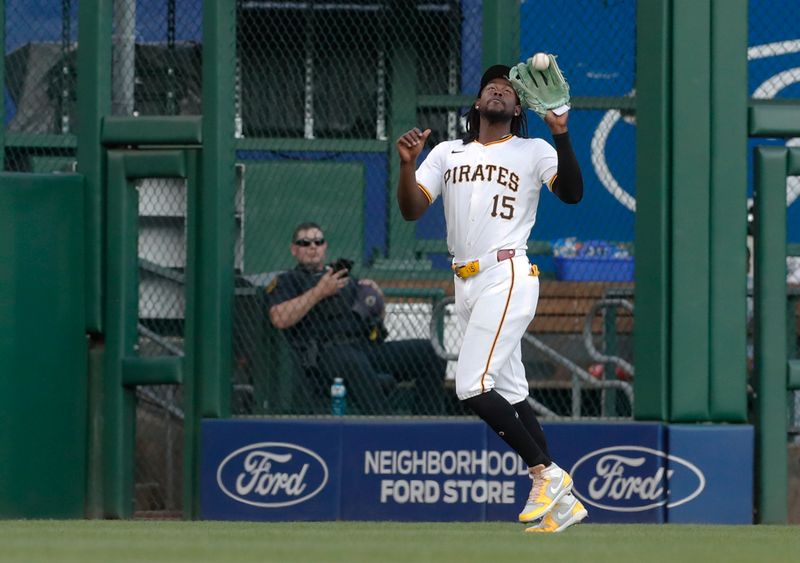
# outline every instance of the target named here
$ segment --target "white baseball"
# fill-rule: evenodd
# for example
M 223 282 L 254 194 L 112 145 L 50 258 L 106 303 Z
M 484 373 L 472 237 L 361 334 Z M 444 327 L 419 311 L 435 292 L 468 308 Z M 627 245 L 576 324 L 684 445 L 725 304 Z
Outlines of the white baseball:
M 543 71 L 547 69 L 550 64 L 550 60 L 547 54 L 541 52 L 535 54 L 532 58 L 532 66 L 535 70 L 539 71 Z

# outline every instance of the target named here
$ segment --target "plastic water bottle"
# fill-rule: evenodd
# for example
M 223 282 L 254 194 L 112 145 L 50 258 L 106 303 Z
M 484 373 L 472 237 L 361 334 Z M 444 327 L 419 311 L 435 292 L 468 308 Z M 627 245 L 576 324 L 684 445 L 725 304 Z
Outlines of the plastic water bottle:
M 343 378 L 339 377 L 335 377 L 331 389 L 331 402 L 332 414 L 335 416 L 342 416 L 346 414 L 346 395 L 347 393 Z

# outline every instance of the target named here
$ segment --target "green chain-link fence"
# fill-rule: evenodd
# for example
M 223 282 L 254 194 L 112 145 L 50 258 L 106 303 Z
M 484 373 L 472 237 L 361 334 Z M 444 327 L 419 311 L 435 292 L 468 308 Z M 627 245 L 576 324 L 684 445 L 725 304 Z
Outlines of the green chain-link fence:
M 586 183 L 586 201 L 570 210 L 544 194 L 528 252 L 542 271 L 541 297 L 536 317 L 521 347 L 532 393 L 542 413 L 565 416 L 628 416 L 631 408 L 625 388 L 634 374 L 624 366 L 632 362 L 633 223 L 635 218 L 635 0 L 521 1 L 517 29 L 489 29 L 481 0 L 368 0 L 285 2 L 237 0 L 237 184 L 229 190 L 236 199 L 233 414 L 330 414 L 329 387 L 333 376 L 342 376 L 351 392 L 349 414 L 465 415 L 453 393 L 454 360 L 460 339 L 448 300 L 453 291 L 440 202 L 418 224 L 404 224 L 396 210 L 394 138 L 412 126 L 433 129 L 429 145 L 461 136 L 464 111 L 476 94 L 488 33 L 501 42 L 514 41 L 521 61 L 539 51 L 554 52 L 572 88 L 571 134 Z M 76 104 L 77 0 L 5 0 L 5 170 L 62 171 L 74 168 L 77 123 Z M 199 0 L 116 0 L 113 19 L 112 114 L 123 116 L 201 114 L 202 5 Z M 140 355 L 181 355 L 183 351 L 183 278 L 186 248 L 184 183 L 154 179 L 140 182 Z M 294 227 L 307 220 L 317 222 L 325 239 L 325 264 L 341 257 L 353 260 L 352 278 L 375 281 L 383 294 L 382 319 L 367 294 L 315 322 L 317 347 L 274 325 L 269 313 L 283 284 L 277 275 L 295 268 Z M 137 438 L 137 510 L 180 511 L 180 450 L 183 412 L 180 386 L 140 387 Z M 793 1 L 750 0 L 749 83 L 752 98 L 797 98 L 800 91 L 800 14 Z M 790 242 L 798 242 L 800 180 L 791 177 L 787 184 Z M 355 347 L 367 349 L 367 365 L 353 368 L 353 358 L 327 354 Z M 530 136 L 550 137 L 535 115 L 528 114 Z M 353 335 L 333 322 L 343 316 L 363 331 Z M 371 392 L 359 392 L 358 377 L 377 380 Z M 373 358 L 376 349 L 391 350 L 389 363 Z M 622 363 L 602 361 L 601 356 L 618 356 Z
M 201 109 L 202 5 L 198 2 L 116 0 L 113 5 L 111 114 L 123 116 L 148 115 L 200 115 Z M 142 180 L 136 184 L 139 195 L 139 356 L 183 356 L 184 345 L 186 241 L 186 181 L 159 178 Z M 184 408 L 182 385 L 137 386 L 136 463 L 136 510 L 138 514 L 179 515 L 182 509 L 182 465 Z
M 446 299 L 453 291 L 441 206 L 438 202 L 418 224 L 405 225 L 396 210 L 394 139 L 411 126 L 433 129 L 428 146 L 463 134 L 463 114 L 474 98 L 482 70 L 484 30 L 482 2 L 445 0 L 418 2 L 368 1 L 283 3 L 247 1 L 238 2 L 239 114 L 241 122 L 238 158 L 243 168 L 243 211 L 238 223 L 242 245 L 234 324 L 235 386 L 233 411 L 242 414 L 330 414 L 329 387 L 334 376 L 342 376 L 349 388 L 352 414 L 465 414 L 454 397 L 453 376 L 460 335 Z M 597 382 L 609 377 L 617 387 L 627 385 L 632 373 L 603 366 L 586 349 L 582 326 L 589 322 L 599 351 L 630 360 L 632 319 L 629 308 L 599 309 L 594 321 L 585 321 L 593 304 L 604 298 L 632 300 L 633 172 L 628 155 L 633 149 L 632 93 L 635 44 L 635 2 L 522 2 L 520 16 L 520 58 L 541 50 L 558 53 L 576 97 L 574 142 L 591 191 L 603 190 L 611 213 L 594 220 L 590 202 L 572 216 L 556 209 L 566 221 L 534 229 L 530 252 L 543 271 L 541 311 L 522 347 L 534 397 L 544 413 L 571 416 L 629 415 L 630 402 L 595 387 Z M 296 267 L 295 255 L 310 250 L 291 245 L 295 226 L 310 220 L 321 227 L 311 235 L 326 238 L 324 263 L 343 257 L 353 261 L 352 277 L 376 281 L 385 296 L 384 342 L 369 341 L 369 321 L 359 337 L 340 322 L 361 323 L 350 299 L 339 299 L 339 312 L 311 313 L 290 328 L 276 328 L 270 319 L 270 308 L 301 294 L 319 280 L 319 275 L 285 291 L 294 278 L 279 275 Z M 567 24 L 588 9 L 595 34 L 543 33 L 541 22 L 549 19 Z M 395 379 L 384 388 L 359 392 L 360 378 Z M 531 135 L 551 137 L 535 115 L 529 114 Z M 603 160 L 609 137 L 614 137 L 614 163 Z M 569 47 L 564 39 L 545 43 L 544 38 L 569 35 Z M 616 37 L 611 51 L 596 46 Z M 623 226 L 604 233 L 603 223 Z
M 436 357 L 429 339 L 430 314 L 434 304 L 444 296 L 448 275 L 446 271 L 431 271 L 409 259 L 410 270 L 398 270 L 396 264 L 379 267 L 388 257 L 390 150 L 392 89 L 392 73 L 397 63 L 399 36 L 411 33 L 412 51 L 437 53 L 418 67 L 419 89 L 432 94 L 458 94 L 457 62 L 462 32 L 458 2 L 434 2 L 421 8 L 413 3 L 373 1 L 288 4 L 256 2 L 239 2 L 238 45 L 241 80 L 241 140 L 245 204 L 240 224 L 243 252 L 239 288 L 234 325 L 237 387 L 235 411 L 242 413 L 288 414 L 330 413 L 329 387 L 334 376 L 343 376 L 350 392 L 349 414 L 444 414 L 452 410 L 451 394 L 444 387 L 446 361 Z M 334 298 L 337 310 L 303 323 L 314 327 L 315 334 L 304 339 L 297 330 L 276 330 L 269 318 L 270 307 L 287 283 L 278 278 L 276 291 L 265 291 L 278 273 L 295 267 L 291 243 L 295 226 L 306 221 L 318 222 L 327 241 L 325 263 L 341 257 L 353 260 L 352 278 L 376 280 L 385 296 L 385 317 L 363 321 L 352 311 L 353 299 Z M 410 282 L 422 272 L 428 280 Z M 450 111 L 450 120 L 455 123 L 456 111 Z
M 201 111 L 201 56 L 202 10 L 199 2 L 124 0 L 114 2 L 112 72 L 112 115 L 199 115 Z
M 201 62 L 202 8 L 199 3 L 182 4 L 173 0 L 161 2 L 126 0 L 116 0 L 113 5 L 111 114 L 124 116 L 147 115 L 199 115 L 201 111 Z M 139 203 L 139 356 L 182 356 L 184 349 L 186 238 L 186 186 L 183 180 L 156 178 L 138 181 Z M 136 463 L 136 514 L 180 515 L 182 508 L 182 467 L 184 409 L 182 386 L 171 385 L 137 386 Z
M 138 253 L 139 259 L 139 331 L 138 356 L 182 356 L 184 352 L 185 282 L 183 275 L 186 263 L 186 181 L 160 178 L 139 180 L 136 186 L 139 197 Z M 180 514 L 182 508 L 181 483 L 183 422 L 184 416 L 181 386 L 171 385 L 137 386 L 137 399 L 136 508 L 141 515 L 151 512 Z
M 75 131 L 77 120 L 75 109 L 76 83 L 75 57 L 77 45 L 77 1 L 63 0 L 37 2 L 35 11 L 25 2 L 5 2 L 5 117 L 6 139 L 5 170 L 29 172 L 75 171 Z
M 5 1 L 5 171 L 52 172 L 74 170 L 78 117 L 76 110 L 76 73 L 78 0 Z M 111 80 L 112 84 L 112 115 L 200 115 L 202 7 L 200 2 L 114 0 L 113 11 Z M 140 356 L 183 355 L 183 348 L 186 247 L 185 224 L 185 185 L 172 180 L 152 179 L 137 183 L 140 199 L 139 245 L 140 266 L 140 314 L 138 352 Z M 181 489 L 183 422 L 182 387 L 161 385 L 137 387 L 135 497 L 137 513 L 180 514 L 182 507 Z
M 547 238 L 554 265 L 554 280 L 543 282 L 540 302 L 530 335 L 576 365 L 580 370 L 571 369 L 555 356 L 544 352 L 541 346 L 529 348 L 528 372 L 532 395 L 561 416 L 613 416 L 630 414 L 630 400 L 617 389 L 630 390 L 632 356 L 633 246 L 632 225 L 635 214 L 635 121 L 636 1 L 579 0 L 568 2 L 522 2 L 520 24 L 521 60 L 541 51 L 557 54 L 560 67 L 570 83 L 574 107 L 570 114 L 570 130 L 584 177 L 586 192 L 584 200 L 577 208 L 568 210 L 558 228 L 541 227 L 553 202 L 543 199 L 532 238 Z M 545 125 L 530 112 L 531 135 L 551 140 Z M 596 380 L 619 386 L 608 390 L 590 390 Z M 598 354 L 619 357 L 621 362 L 601 362 Z M 587 342 L 584 325 L 591 325 L 591 346 Z M 578 398 L 574 389 L 580 384 L 587 390 Z

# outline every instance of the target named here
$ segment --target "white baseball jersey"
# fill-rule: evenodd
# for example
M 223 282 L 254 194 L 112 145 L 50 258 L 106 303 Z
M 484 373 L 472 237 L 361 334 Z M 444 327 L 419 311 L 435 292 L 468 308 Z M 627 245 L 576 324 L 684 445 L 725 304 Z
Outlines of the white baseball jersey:
M 554 178 L 557 168 L 556 150 L 543 139 L 526 139 L 509 135 L 500 140 L 484 145 L 476 141 L 465 144 L 460 140 L 439 143 L 429 154 L 416 172 L 417 183 L 431 203 L 442 194 L 446 221 L 448 247 L 456 262 L 464 262 L 503 249 L 526 249 L 531 230 L 535 222 L 541 186 Z
M 542 185 L 553 183 L 558 163 L 555 149 L 542 139 L 525 139 L 509 135 L 500 140 L 484 145 L 476 141 L 465 144 L 460 140 L 439 143 L 429 154 L 416 173 L 417 184 L 431 203 L 442 194 L 447 228 L 448 247 L 456 263 L 478 259 L 502 249 L 527 249 L 527 241 L 534 224 Z M 524 252 L 500 262 L 467 278 L 455 278 L 456 315 L 463 335 L 456 372 L 456 394 L 463 400 L 494 389 L 512 404 L 526 400 L 529 390 L 521 355 L 521 339 L 534 316 L 539 294 L 539 281 Z

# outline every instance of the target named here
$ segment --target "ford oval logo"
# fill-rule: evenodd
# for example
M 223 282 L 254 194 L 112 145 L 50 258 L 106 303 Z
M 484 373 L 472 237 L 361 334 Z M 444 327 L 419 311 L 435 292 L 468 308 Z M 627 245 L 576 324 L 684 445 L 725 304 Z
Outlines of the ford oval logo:
M 258 507 L 272 508 L 285 507 L 301 503 L 317 495 L 325 486 L 328 480 L 328 469 L 324 460 L 316 453 L 306 448 L 294 444 L 275 442 L 264 442 L 245 446 L 229 454 L 220 464 L 217 470 L 217 482 L 222 491 L 228 496 L 239 502 Z
M 580 458 L 570 470 L 576 484 L 573 491 L 581 500 L 601 509 L 618 512 L 638 512 L 662 506 L 675 507 L 690 501 L 699 495 L 704 489 L 706 481 L 702 472 L 693 464 L 682 458 L 649 448 L 638 446 L 616 446 L 596 450 Z M 680 498 L 673 498 L 672 489 L 680 494 Z

